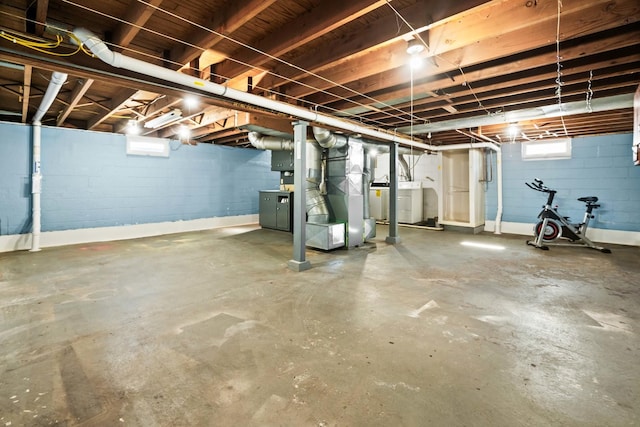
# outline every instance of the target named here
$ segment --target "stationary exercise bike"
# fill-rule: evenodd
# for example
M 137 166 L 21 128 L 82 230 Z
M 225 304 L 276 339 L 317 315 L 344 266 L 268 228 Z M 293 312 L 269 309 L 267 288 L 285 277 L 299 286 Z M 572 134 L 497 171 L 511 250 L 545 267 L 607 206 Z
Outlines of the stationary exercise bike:
M 597 245 L 587 238 L 586 234 L 590 220 L 594 218 L 593 210 L 599 208 L 598 199 L 596 196 L 578 198 L 577 200 L 586 203 L 586 209 L 583 221 L 577 224 L 570 223 L 569 218 L 559 214 L 557 208 L 552 206 L 555 195 L 557 191 L 551 189 L 544 185 L 542 180 L 534 179 L 534 182 L 525 184 L 530 188 L 537 191 L 548 193 L 548 199 L 542 210 L 538 216 L 540 220 L 534 227 L 534 235 L 535 239 L 527 241 L 527 244 L 543 250 L 550 249 L 545 244 L 552 244 L 560 246 L 583 246 L 589 248 L 598 250 L 604 253 L 612 253 L 609 249 Z M 552 243 L 561 238 L 568 239 L 571 243 Z

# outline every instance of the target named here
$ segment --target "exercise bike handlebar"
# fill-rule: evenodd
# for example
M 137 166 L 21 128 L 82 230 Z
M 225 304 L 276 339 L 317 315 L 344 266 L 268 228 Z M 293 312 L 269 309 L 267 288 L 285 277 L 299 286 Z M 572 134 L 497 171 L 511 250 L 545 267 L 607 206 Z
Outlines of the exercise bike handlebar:
M 534 190 L 547 193 L 553 192 L 555 193 L 556 191 L 550 189 L 544 185 L 543 186 L 543 181 L 540 180 L 536 178 L 533 183 L 525 183 L 528 187 Z
M 542 180 L 535 178 L 533 183 L 525 183 L 528 187 L 539 192 L 543 192 L 548 194 L 546 205 L 551 206 L 554 200 L 555 195 L 557 191 L 551 189 L 544 185 Z

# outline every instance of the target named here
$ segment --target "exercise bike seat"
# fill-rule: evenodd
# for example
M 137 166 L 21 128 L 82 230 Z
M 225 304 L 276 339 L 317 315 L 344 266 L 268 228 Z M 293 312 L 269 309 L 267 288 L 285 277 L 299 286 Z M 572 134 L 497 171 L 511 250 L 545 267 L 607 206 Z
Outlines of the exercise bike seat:
M 588 197 L 583 197 L 576 199 L 579 201 L 587 203 L 594 203 L 598 201 L 598 197 L 592 196 Z

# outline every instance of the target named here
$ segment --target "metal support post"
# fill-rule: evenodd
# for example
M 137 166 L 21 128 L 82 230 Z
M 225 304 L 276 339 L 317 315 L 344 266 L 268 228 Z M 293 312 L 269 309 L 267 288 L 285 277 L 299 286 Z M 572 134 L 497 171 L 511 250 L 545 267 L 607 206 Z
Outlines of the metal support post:
M 306 243 L 306 172 L 307 128 L 309 123 L 305 121 L 297 121 L 293 122 L 294 132 L 294 194 L 293 201 L 294 205 L 293 216 L 293 259 L 289 260 L 288 267 L 292 270 L 300 272 L 311 268 L 311 263 L 305 259 Z
M 398 235 L 398 177 L 397 169 L 398 157 L 398 143 L 396 141 L 390 145 L 390 150 L 389 157 L 390 161 L 389 170 L 390 183 L 389 194 L 389 234 L 385 240 L 387 243 L 394 244 L 400 243 L 401 239 Z

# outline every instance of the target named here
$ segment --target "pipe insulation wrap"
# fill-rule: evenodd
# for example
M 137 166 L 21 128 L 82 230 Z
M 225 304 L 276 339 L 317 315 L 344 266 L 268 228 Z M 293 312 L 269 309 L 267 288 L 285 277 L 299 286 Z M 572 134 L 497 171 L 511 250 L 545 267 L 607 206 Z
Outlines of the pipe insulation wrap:
M 355 122 L 319 113 L 283 102 L 244 92 L 211 82 L 193 77 L 152 64 L 135 59 L 110 50 L 103 41 L 86 29 L 76 28 L 73 33 L 85 46 L 101 60 L 115 67 L 122 68 L 182 85 L 191 87 L 247 104 L 286 114 L 299 119 L 322 124 L 351 132 L 369 136 L 373 138 L 391 142 L 397 142 L 409 145 L 419 146 L 423 145 L 412 138 L 404 135 L 395 134 L 361 125 Z

